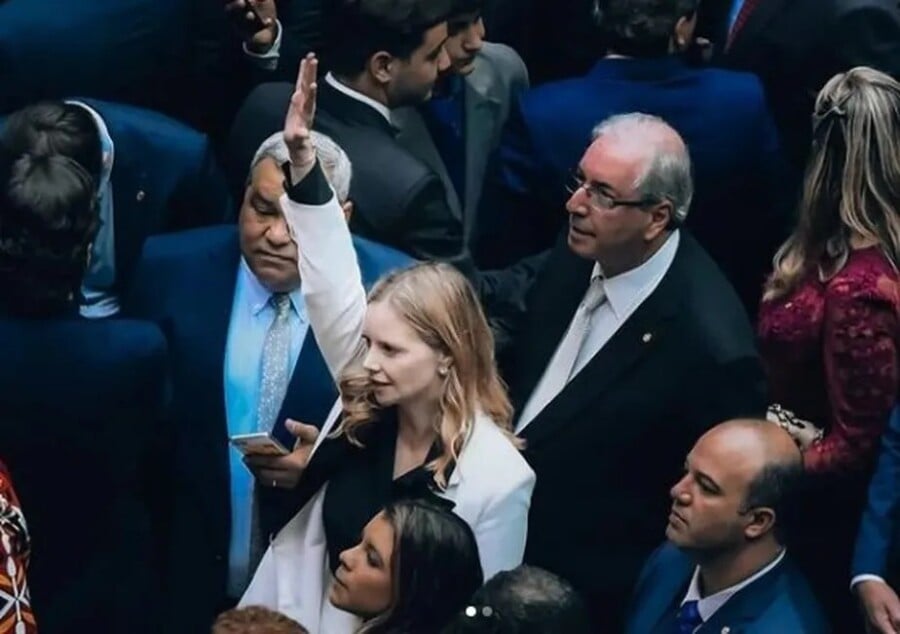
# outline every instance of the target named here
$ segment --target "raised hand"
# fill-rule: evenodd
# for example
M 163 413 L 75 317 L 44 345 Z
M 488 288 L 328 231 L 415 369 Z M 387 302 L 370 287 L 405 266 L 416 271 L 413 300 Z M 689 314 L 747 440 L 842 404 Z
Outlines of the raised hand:
M 284 139 L 288 149 L 291 165 L 291 174 L 293 183 L 297 183 L 307 175 L 315 163 L 316 155 L 311 135 L 315 114 L 317 89 L 316 78 L 318 61 L 314 53 L 309 53 L 301 62 L 295 89 L 291 99 L 284 127 Z

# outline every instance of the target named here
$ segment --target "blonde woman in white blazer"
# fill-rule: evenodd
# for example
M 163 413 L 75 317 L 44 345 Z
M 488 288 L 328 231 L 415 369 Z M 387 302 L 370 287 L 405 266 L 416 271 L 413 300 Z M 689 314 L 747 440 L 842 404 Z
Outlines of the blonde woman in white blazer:
M 335 608 L 328 600 L 340 550 L 355 545 L 365 523 L 402 488 L 419 493 L 426 487 L 454 503 L 454 512 L 472 526 L 485 578 L 521 564 L 525 546 L 528 509 L 536 477 L 519 452 L 511 430 L 511 408 L 494 363 L 492 335 L 474 292 L 466 280 L 448 264 L 419 264 L 381 279 L 366 299 L 347 223 L 316 159 L 309 132 L 315 107 L 315 58 L 309 57 L 302 62 L 295 93 L 286 120 L 284 135 L 291 161 L 285 164 L 285 193 L 279 199 L 298 247 L 302 289 L 310 323 L 324 358 L 341 389 L 341 397 L 312 450 L 301 446 L 292 456 L 304 471 L 298 487 L 311 493 L 296 516 L 274 537 L 240 604 L 262 604 L 288 614 L 313 632 L 336 634 L 355 632 L 369 615 L 352 615 Z

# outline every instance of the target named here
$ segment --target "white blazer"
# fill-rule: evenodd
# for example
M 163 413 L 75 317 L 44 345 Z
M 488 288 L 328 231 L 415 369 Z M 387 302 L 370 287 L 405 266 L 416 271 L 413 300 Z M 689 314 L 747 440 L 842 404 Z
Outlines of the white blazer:
M 475 534 L 485 578 L 520 565 L 525 550 L 528 512 L 536 477 L 517 449 L 490 418 L 478 412 L 443 496 L 455 502 L 454 512 L 469 524 Z M 334 376 L 364 347 L 361 335 L 367 303 L 347 224 L 335 198 L 320 206 L 296 204 L 285 195 L 280 200 L 294 238 L 299 247 L 302 288 L 311 325 L 324 358 Z M 327 634 L 350 634 L 359 627 L 359 619 L 330 605 L 328 594 L 332 582 L 321 510 L 327 483 L 273 539 L 239 605 L 264 605 L 292 617 L 312 632 Z M 342 409 L 337 401 L 323 428 L 313 452 L 338 421 Z

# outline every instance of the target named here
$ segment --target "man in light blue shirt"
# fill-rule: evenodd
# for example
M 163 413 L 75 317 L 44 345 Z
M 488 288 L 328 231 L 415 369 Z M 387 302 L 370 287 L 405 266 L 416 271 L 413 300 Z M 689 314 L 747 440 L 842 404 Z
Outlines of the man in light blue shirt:
M 287 153 L 280 132 L 266 140 L 255 155 L 240 211 L 239 226 L 218 226 L 148 239 L 125 310 L 127 315 L 160 322 L 167 337 L 173 363 L 172 374 L 173 417 L 175 426 L 175 480 L 169 560 L 169 598 L 166 611 L 173 633 L 207 631 L 214 616 L 241 596 L 273 528 L 296 513 L 295 490 L 297 475 L 286 468 L 293 456 L 287 455 L 253 474 L 227 439 L 237 434 L 266 431 L 290 449 L 294 438 L 285 425 L 289 419 L 320 427 L 337 399 L 337 388 L 309 329 L 298 270 L 298 252 L 280 207 Z M 353 239 L 364 282 L 371 285 L 382 274 L 412 261 L 402 253 L 361 239 Z M 346 211 L 351 169 L 347 155 L 325 136 L 315 135 L 320 161 Z

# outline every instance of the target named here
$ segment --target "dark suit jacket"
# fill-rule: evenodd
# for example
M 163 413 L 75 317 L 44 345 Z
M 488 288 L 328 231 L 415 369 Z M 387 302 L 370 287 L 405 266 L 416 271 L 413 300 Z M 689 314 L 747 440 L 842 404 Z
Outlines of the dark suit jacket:
M 776 633 L 807 634 L 824 634 L 830 631 L 821 609 L 801 572 L 793 565 L 788 554 L 776 567 L 734 595 L 699 628 L 696 634 L 718 634 L 726 629 L 732 634 L 772 634 Z M 675 614 L 686 593 L 696 566 L 688 556 L 671 544 L 664 544 L 653 553 L 644 568 L 637 586 L 628 621 L 627 634 L 669 634 L 675 631 Z
M 32 537 L 32 559 L 28 574 L 34 611 L 42 634 L 79 634 L 83 632 L 158 632 L 157 610 L 162 572 L 159 562 L 156 526 L 166 514 L 159 501 L 167 495 L 165 465 L 172 454 L 164 442 L 171 437 L 164 422 L 166 347 L 162 333 L 152 324 L 127 321 L 87 321 L 74 316 L 42 320 L 23 320 L 0 316 L 0 343 L 5 361 L 0 366 L 0 451 L 14 478 Z
M 734 284 L 748 309 L 755 310 L 772 254 L 786 232 L 789 203 L 783 196 L 785 171 L 777 137 L 759 81 L 750 74 L 689 68 L 678 58 L 671 56 L 653 59 L 604 59 L 583 77 L 540 86 L 526 93 L 511 113 L 493 171 L 488 176 L 479 217 L 482 222 L 475 251 L 476 261 L 483 267 L 504 266 L 522 256 L 548 247 L 565 221 L 566 177 L 576 168 L 591 139 L 594 126 L 611 115 L 640 111 L 662 117 L 682 135 L 689 149 L 694 169 L 695 196 L 686 224 Z
M 685 455 L 701 433 L 714 424 L 742 415 L 762 415 L 765 410 L 764 381 L 749 323 L 731 287 L 696 241 L 683 230 L 676 257 L 657 288 L 576 376 L 519 434 L 527 441 L 524 454 L 538 477 L 530 512 L 525 562 L 553 571 L 572 582 L 583 593 L 603 631 L 616 631 L 622 608 L 618 603 L 627 598 L 642 564 L 663 534 L 670 485 L 677 481 Z M 505 371 L 515 410 L 520 413 L 545 370 L 587 288 L 594 263 L 574 255 L 563 241 L 550 257 L 529 295 L 525 320 L 515 339 Z
M 866 573 L 876 575 L 895 584 L 900 580 L 900 562 L 897 557 L 900 544 L 900 524 L 898 514 L 900 507 L 900 490 L 897 485 L 900 480 L 900 408 L 896 408 L 892 414 L 889 424 L 882 437 L 882 449 L 868 491 L 868 501 L 861 521 L 852 564 L 852 577 Z
M 726 50 L 730 0 L 714 0 L 701 3 L 698 33 L 713 40 L 716 63 L 740 70 L 751 71 L 761 78 L 787 151 L 798 177 L 806 160 L 810 142 L 810 119 L 816 94 L 832 75 L 865 64 L 900 78 L 900 8 L 895 0 L 762 0 L 735 39 L 730 49 Z
M 123 310 L 159 324 L 168 339 L 171 356 L 173 391 L 173 417 L 176 428 L 175 466 L 177 482 L 170 563 L 168 621 L 173 631 L 189 633 L 205 631 L 224 602 L 230 532 L 230 496 L 227 429 L 223 370 L 233 297 L 241 254 L 236 227 L 221 226 L 156 237 L 147 243 L 131 295 Z M 292 418 L 321 426 L 338 394 L 313 336 L 308 332 L 277 420 Z M 355 241 L 364 282 L 371 285 L 381 274 L 410 262 L 405 255 L 363 240 Z M 289 492 L 260 488 L 260 520 L 263 533 L 271 533 L 297 510 Z M 289 444 L 289 435 L 282 425 L 276 425 L 275 435 Z
M 463 250 L 463 229 L 461 216 L 449 208 L 441 179 L 427 165 L 402 148 L 395 138 L 396 130 L 374 109 L 336 90 L 323 80 L 319 84 L 319 89 L 315 128 L 334 139 L 348 155 L 353 165 L 350 197 L 355 204 L 350 228 L 356 234 L 403 251 L 418 259 L 429 260 L 458 260 Z M 229 145 L 230 164 L 243 166 L 244 175 L 257 148 L 266 137 L 282 128 L 294 84 L 263 84 L 251 93 L 235 120 Z

